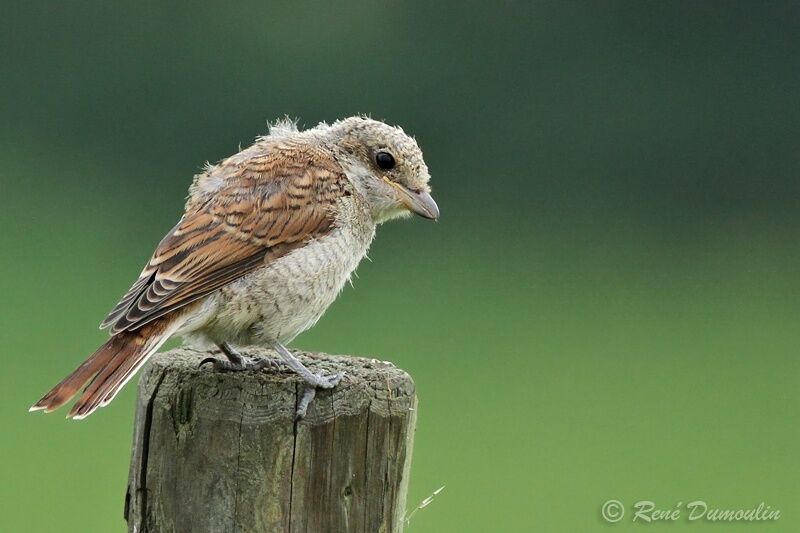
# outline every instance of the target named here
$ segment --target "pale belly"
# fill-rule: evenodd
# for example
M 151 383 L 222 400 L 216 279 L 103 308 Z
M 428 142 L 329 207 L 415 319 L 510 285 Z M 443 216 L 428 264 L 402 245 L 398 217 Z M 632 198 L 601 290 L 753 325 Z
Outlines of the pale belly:
M 366 253 L 375 230 L 371 227 L 359 232 L 337 229 L 326 236 L 297 249 L 269 264 L 224 287 L 211 295 L 195 311 L 178 333 L 192 345 L 227 342 L 237 345 L 269 344 L 275 341 L 286 343 L 315 324 L 338 295 Z

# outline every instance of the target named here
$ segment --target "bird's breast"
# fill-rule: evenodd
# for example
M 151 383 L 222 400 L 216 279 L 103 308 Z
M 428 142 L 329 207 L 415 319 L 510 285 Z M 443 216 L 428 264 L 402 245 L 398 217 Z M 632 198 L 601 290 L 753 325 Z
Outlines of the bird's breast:
M 273 340 L 287 342 L 313 325 L 333 302 L 365 255 L 374 234 L 374 226 L 349 224 L 342 227 L 337 227 L 327 235 L 309 242 L 221 289 L 210 298 L 206 306 L 213 310 L 212 317 L 202 329 L 207 336 L 216 341 L 226 340 L 240 345 L 268 343 Z

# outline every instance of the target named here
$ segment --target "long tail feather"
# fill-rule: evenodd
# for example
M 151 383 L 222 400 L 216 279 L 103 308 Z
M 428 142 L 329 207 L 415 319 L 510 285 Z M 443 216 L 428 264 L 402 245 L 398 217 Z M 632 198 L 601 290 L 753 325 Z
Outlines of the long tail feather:
M 150 323 L 134 331 L 125 331 L 113 336 L 72 373 L 65 378 L 30 408 L 30 411 L 42 410 L 52 412 L 65 404 L 75 395 L 85 383 L 89 382 L 78 400 L 66 416 L 78 419 L 85 418 L 98 408 L 107 405 L 144 363 L 170 336 L 178 328 L 171 316 Z

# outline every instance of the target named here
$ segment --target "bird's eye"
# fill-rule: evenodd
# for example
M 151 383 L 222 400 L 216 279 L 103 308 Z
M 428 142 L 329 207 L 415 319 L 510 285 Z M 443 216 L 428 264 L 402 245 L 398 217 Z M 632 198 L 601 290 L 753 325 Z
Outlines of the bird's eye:
M 376 164 L 382 169 L 387 170 L 392 169 L 395 165 L 395 160 L 393 156 L 389 153 L 384 151 L 376 152 L 375 158 Z

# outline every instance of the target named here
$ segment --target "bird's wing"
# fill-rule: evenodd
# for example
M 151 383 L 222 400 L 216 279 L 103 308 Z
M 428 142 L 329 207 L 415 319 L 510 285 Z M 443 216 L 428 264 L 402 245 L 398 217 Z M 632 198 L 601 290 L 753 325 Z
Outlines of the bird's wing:
M 138 279 L 104 321 L 100 328 L 111 327 L 112 334 L 135 329 L 171 311 L 186 305 L 237 279 L 299 246 L 330 231 L 334 225 L 332 206 L 348 189 L 342 169 L 331 154 L 321 149 L 307 146 L 284 145 L 278 150 L 245 158 L 234 156 L 212 169 L 213 175 L 199 176 L 199 180 L 208 179 L 214 191 L 194 190 L 183 218 L 160 243 Z

